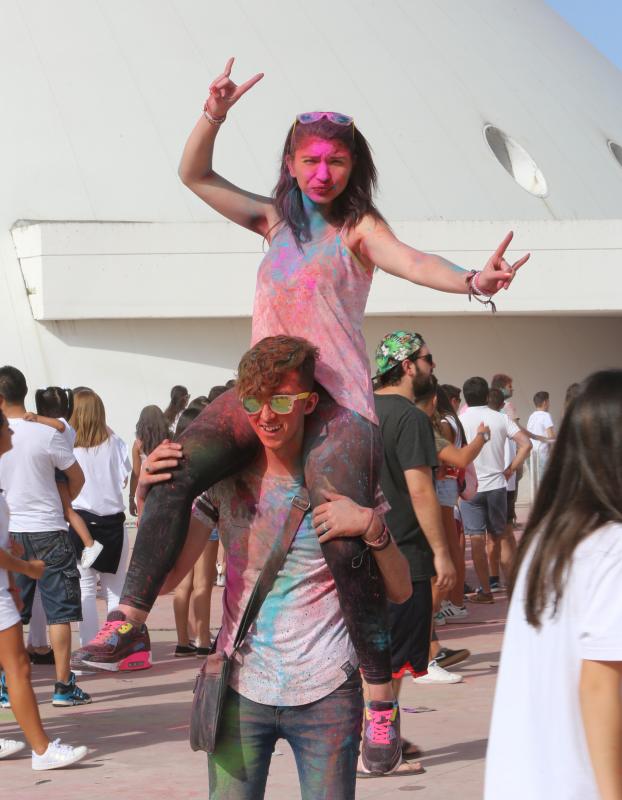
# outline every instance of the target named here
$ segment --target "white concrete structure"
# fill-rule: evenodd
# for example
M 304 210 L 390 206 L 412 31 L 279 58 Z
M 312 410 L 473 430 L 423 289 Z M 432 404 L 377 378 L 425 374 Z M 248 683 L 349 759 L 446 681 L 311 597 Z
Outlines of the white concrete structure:
M 228 378 L 249 341 L 254 272 L 261 257 L 261 240 L 223 221 L 182 186 L 175 173 L 182 146 L 200 110 L 209 83 L 232 53 L 238 56 L 234 76 L 243 79 L 262 69 L 267 75 L 233 110 L 217 141 L 216 169 L 235 183 L 267 195 L 274 183 L 282 140 L 297 111 L 331 107 L 350 113 L 373 145 L 381 182 L 379 205 L 400 236 L 417 247 L 441 253 L 466 266 L 480 267 L 508 228 L 517 231 L 511 254 L 531 250 L 534 255 L 509 293 L 500 295 L 496 317 L 464 299 L 406 285 L 380 273 L 375 279 L 365 330 L 370 352 L 386 331 L 403 326 L 423 332 L 436 357 L 440 380 L 458 384 L 471 374 L 512 373 L 522 418 L 527 417 L 535 390 L 549 389 L 557 416 L 566 385 L 599 367 L 621 365 L 622 164 L 614 157 L 622 143 L 622 74 L 540 0 L 471 0 L 401 0 L 314 3 L 240 0 L 219 4 L 206 0 L 55 0 L 16 0 L 2 4 L 0 74 L 3 120 L 0 130 L 0 361 L 21 367 L 33 388 L 47 384 L 90 385 L 103 396 L 111 424 L 129 440 L 140 408 L 150 402 L 165 405 L 171 385 L 182 382 L 196 396 Z

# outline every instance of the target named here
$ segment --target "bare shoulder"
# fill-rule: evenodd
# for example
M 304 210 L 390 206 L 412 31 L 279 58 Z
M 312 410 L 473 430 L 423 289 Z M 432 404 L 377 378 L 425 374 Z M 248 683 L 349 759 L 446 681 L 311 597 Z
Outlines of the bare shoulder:
M 394 237 L 388 225 L 384 221 L 377 218 L 370 214 L 366 214 L 354 227 L 346 231 L 344 235 L 344 240 L 349 249 L 362 261 L 369 266 L 374 266 L 368 256 L 364 245 L 365 241 L 368 237 L 384 236 Z

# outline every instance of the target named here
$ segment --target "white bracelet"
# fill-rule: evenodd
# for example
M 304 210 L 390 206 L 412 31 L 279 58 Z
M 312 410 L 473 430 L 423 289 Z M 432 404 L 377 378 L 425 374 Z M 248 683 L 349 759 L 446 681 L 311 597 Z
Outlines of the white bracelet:
M 226 114 L 221 117 L 213 117 L 209 112 L 207 106 L 207 100 L 204 106 L 203 111 L 204 116 L 210 124 L 215 125 L 221 125 L 226 119 Z

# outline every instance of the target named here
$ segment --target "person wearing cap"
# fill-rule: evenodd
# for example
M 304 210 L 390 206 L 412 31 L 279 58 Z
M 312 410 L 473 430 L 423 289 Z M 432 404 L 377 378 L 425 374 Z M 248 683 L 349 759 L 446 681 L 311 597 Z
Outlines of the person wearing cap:
M 435 575 L 439 590 L 450 590 L 455 583 L 456 574 L 443 527 L 441 512 L 434 485 L 433 471 L 437 466 L 436 446 L 430 420 L 414 403 L 415 391 L 424 391 L 430 384 L 434 366 L 433 358 L 421 334 L 399 330 L 386 335 L 378 346 L 375 357 L 376 373 L 374 378 L 376 411 L 379 418 L 384 448 L 384 454 L 380 480 L 381 488 L 391 507 L 385 518 L 399 547 L 409 562 L 413 592 L 406 604 L 389 604 L 389 619 L 392 641 L 392 667 L 394 680 L 399 681 L 408 670 L 415 679 L 431 676 L 426 682 L 459 682 L 461 677 L 447 672 L 434 662 L 428 662 L 433 611 L 431 581 Z M 447 680 L 433 680 L 435 673 L 447 675 Z

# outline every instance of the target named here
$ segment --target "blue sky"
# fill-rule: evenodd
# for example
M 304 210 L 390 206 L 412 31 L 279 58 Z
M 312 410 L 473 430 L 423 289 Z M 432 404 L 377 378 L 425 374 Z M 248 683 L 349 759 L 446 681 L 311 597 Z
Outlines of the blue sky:
M 570 24 L 594 45 L 622 71 L 622 0 L 545 0 L 548 4 Z

